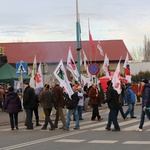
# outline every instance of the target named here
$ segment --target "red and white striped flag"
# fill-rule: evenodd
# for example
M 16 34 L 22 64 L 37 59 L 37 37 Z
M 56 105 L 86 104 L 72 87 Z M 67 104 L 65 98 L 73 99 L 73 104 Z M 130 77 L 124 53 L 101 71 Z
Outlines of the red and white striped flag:
M 130 71 L 129 58 L 128 53 L 127 53 L 123 67 L 125 70 L 125 77 L 128 81 L 128 83 L 131 83 L 131 76 Z
M 102 47 L 100 41 L 98 41 L 97 47 L 100 52 L 101 55 L 104 56 L 104 51 L 103 53 Z

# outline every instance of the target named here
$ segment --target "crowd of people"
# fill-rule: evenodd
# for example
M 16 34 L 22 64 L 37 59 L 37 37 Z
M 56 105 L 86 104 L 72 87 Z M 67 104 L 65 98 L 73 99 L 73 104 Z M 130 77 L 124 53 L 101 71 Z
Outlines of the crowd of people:
M 23 82 L 24 87 L 23 96 L 23 105 L 21 105 L 21 100 L 17 93 L 15 92 L 13 87 L 9 87 L 7 90 L 7 93 L 5 97 L 5 101 L 3 101 L 3 109 L 9 114 L 11 130 L 19 129 L 18 124 L 18 113 L 24 109 L 26 114 L 25 125 L 27 130 L 33 130 L 34 128 L 32 118 L 33 120 L 33 113 L 34 111 L 36 122 L 36 126 L 41 126 L 39 119 L 38 106 L 40 102 L 43 110 L 45 120 L 41 130 L 47 130 L 47 127 L 50 126 L 49 130 L 52 131 L 58 128 L 58 124 L 59 120 L 60 120 L 62 124 L 59 128 L 69 132 L 70 120 L 72 115 L 75 122 L 74 130 L 80 129 L 80 120 L 84 119 L 82 115 L 83 109 L 87 111 L 87 106 L 92 107 L 91 121 L 102 121 L 103 119 L 99 113 L 99 109 L 103 104 L 107 103 L 109 108 L 108 121 L 106 127 L 106 131 L 121 131 L 118 121 L 117 117 L 119 112 L 120 112 L 124 120 L 127 120 L 129 115 L 131 119 L 137 118 L 134 114 L 134 107 L 136 100 L 135 95 L 131 87 L 132 86 L 131 82 L 123 86 L 121 94 L 118 94 L 116 90 L 114 90 L 111 80 L 107 82 L 107 89 L 105 94 L 101 85 L 94 83 L 89 88 L 87 84 L 83 87 L 76 82 L 74 85 L 71 85 L 74 93 L 70 98 L 69 96 L 64 88 L 54 82 L 50 86 L 49 84 L 45 84 L 43 89 L 39 93 L 32 88 L 31 88 L 28 81 Z M 145 78 L 141 80 L 141 90 L 139 94 L 142 98 L 142 107 L 140 125 L 135 131 L 142 131 L 145 118 L 145 114 L 150 120 L 150 82 Z M 54 122 L 50 119 L 53 106 L 56 110 L 56 116 Z M 67 106 L 66 100 L 71 100 L 75 103 L 71 107 Z M 63 110 L 64 107 L 68 108 L 67 114 L 65 117 Z M 0 90 L 0 101 L 4 98 L 2 90 Z M 125 113 L 122 107 L 126 103 L 128 107 Z M 112 122 L 114 126 L 112 130 L 111 126 Z

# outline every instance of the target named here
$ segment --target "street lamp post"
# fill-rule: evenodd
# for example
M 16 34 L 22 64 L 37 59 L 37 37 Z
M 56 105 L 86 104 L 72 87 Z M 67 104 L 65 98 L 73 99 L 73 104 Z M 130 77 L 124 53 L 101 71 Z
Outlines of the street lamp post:
M 77 67 L 79 74 L 79 82 L 81 77 L 80 74 L 80 58 L 81 44 L 81 32 L 79 20 L 78 11 L 78 0 L 76 0 L 76 41 L 77 39 L 76 43 L 77 57 Z

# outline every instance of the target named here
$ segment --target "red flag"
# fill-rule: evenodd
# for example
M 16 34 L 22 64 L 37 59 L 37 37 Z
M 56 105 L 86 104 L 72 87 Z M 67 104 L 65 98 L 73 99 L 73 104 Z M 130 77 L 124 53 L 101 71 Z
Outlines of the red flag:
M 91 33 L 90 34 L 90 29 L 89 31 L 89 39 L 92 49 L 92 50 L 93 55 L 95 53 L 94 44 Z

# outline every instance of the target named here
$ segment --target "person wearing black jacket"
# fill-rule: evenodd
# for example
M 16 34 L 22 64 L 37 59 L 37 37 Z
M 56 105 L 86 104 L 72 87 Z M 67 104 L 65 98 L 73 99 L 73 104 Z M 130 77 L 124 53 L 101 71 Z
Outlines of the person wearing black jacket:
M 114 90 L 112 86 L 112 82 L 110 81 L 107 82 L 108 88 L 106 94 L 106 99 L 104 100 L 104 104 L 106 101 L 110 110 L 108 118 L 108 122 L 106 128 L 106 130 L 110 131 L 111 129 L 111 124 L 113 121 L 114 129 L 111 131 L 120 131 L 120 129 L 117 119 L 119 108 L 119 95 L 116 90 Z
M 29 86 L 29 82 L 27 81 L 26 80 L 23 84 L 24 86 L 23 101 L 23 106 L 26 112 L 26 114 L 27 128 L 25 129 L 29 130 L 33 129 L 32 117 L 33 115 L 33 110 L 35 106 L 35 96 L 34 89 Z

